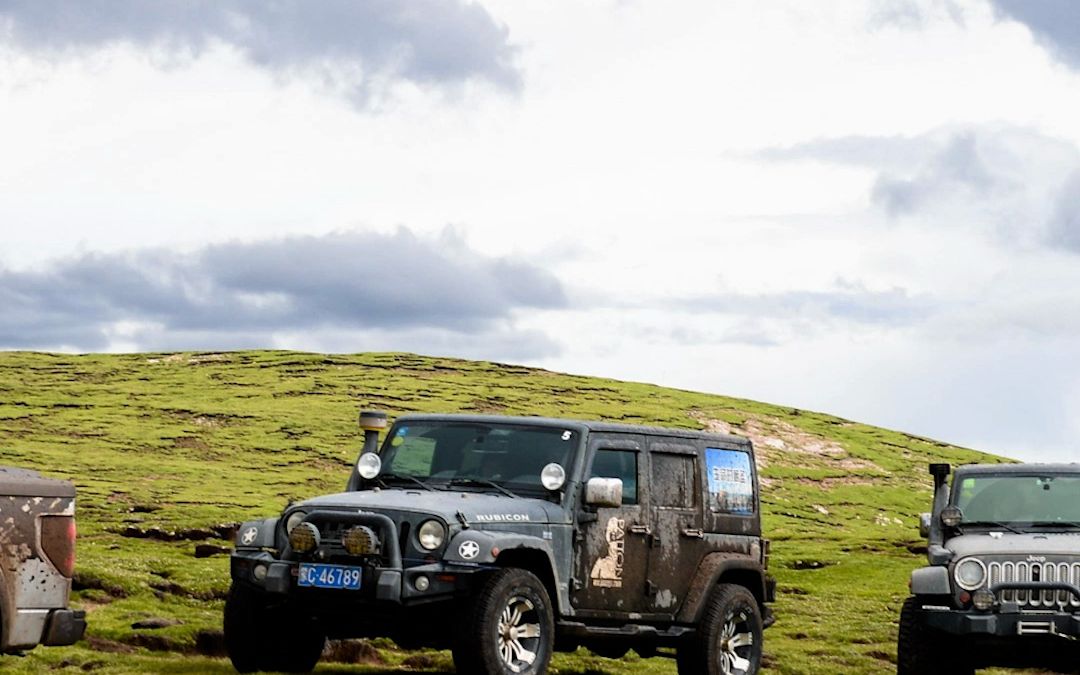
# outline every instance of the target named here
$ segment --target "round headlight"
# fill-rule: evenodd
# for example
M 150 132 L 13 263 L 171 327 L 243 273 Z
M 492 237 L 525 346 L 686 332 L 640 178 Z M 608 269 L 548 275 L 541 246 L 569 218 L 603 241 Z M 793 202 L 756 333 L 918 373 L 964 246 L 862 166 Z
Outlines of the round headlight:
M 360 455 L 357 464 L 357 469 L 360 476 L 365 479 L 369 480 L 375 478 L 379 473 L 381 469 L 381 461 L 380 456 L 372 452 L 368 452 Z
M 291 534 L 294 528 L 303 521 L 307 514 L 302 511 L 294 511 L 288 518 L 285 525 L 287 534 Z
M 541 470 L 541 481 L 543 486 L 549 490 L 556 490 L 562 487 L 566 479 L 566 473 L 563 467 L 557 463 L 549 463 Z
M 979 588 L 985 580 L 986 576 L 986 569 L 984 564 L 979 560 L 975 558 L 967 558 L 958 563 L 955 569 L 954 575 L 957 583 L 962 589 L 970 591 Z
M 963 514 L 960 508 L 956 506 L 948 506 L 942 510 L 940 517 L 943 524 L 948 527 L 954 527 L 959 525 L 962 521 Z
M 306 553 L 312 551 L 318 546 L 320 539 L 318 528 L 313 524 L 308 522 L 298 524 L 289 535 L 290 546 L 295 552 Z
M 417 529 L 417 539 L 420 546 L 427 550 L 434 550 L 438 548 L 442 545 L 445 538 L 445 527 L 439 522 L 435 520 L 427 520 Z

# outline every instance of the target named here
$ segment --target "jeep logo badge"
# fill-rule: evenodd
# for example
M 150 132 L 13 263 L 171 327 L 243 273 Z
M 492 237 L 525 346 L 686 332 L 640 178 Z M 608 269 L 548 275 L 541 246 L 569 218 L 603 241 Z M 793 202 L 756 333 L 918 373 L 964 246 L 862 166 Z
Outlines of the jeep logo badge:
M 1036 562 L 1040 563 L 1045 562 L 1046 558 L 1045 556 L 1041 556 L 1029 555 L 1027 559 L 1028 562 Z

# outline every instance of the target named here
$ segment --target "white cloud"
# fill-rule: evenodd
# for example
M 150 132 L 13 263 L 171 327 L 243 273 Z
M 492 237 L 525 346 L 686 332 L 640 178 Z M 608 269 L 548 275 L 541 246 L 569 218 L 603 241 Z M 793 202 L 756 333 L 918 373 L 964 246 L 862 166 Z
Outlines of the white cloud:
M 57 258 L 153 248 L 181 258 L 232 240 L 253 248 L 266 239 L 349 231 L 385 238 L 402 225 L 429 241 L 451 222 L 465 235 L 474 257 L 521 260 L 556 279 L 569 301 L 558 308 L 514 304 L 475 339 L 444 325 L 318 328 L 278 327 L 272 345 L 329 350 L 398 349 L 520 360 L 561 370 L 637 379 L 822 409 L 1004 452 L 1023 447 L 1064 448 L 1070 433 L 1060 413 L 1077 390 L 1063 364 L 1073 357 L 1075 180 L 1080 142 L 1080 82 L 1024 27 L 980 0 L 845 3 L 808 7 L 803 2 L 606 2 L 558 5 L 492 0 L 468 10 L 495 28 L 486 60 L 451 77 L 449 87 L 402 75 L 377 107 L 354 107 L 334 89 L 357 85 L 344 70 L 328 89 L 312 79 L 306 50 L 299 69 L 262 64 L 248 42 L 215 36 L 163 64 L 160 50 L 137 40 L 99 40 L 61 59 L 47 39 L 0 48 L 0 143 L 6 159 L 0 165 L 0 262 L 12 274 L 41 273 Z M 112 345 L 193 342 L 212 348 L 217 337 L 192 327 L 156 329 L 139 316 L 119 316 L 107 327 Z M 268 312 L 282 303 L 273 289 L 243 289 L 244 304 Z M 489 68 L 505 56 L 522 81 L 509 97 Z M 358 43 L 345 61 L 384 63 L 388 73 L 405 73 Z M 244 328 L 232 335 L 235 344 L 260 345 L 266 334 Z M 989 434 L 984 412 L 1004 428 Z M 83 343 L 75 332 L 60 344 Z

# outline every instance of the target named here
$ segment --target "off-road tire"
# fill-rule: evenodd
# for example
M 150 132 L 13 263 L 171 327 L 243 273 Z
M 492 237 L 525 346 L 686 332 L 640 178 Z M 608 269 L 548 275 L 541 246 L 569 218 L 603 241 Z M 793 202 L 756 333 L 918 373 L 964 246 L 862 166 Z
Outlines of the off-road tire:
M 757 601 L 749 590 L 742 586 L 733 584 L 719 584 L 714 590 L 705 609 L 695 637 L 678 646 L 677 654 L 678 675 L 755 675 L 760 669 L 762 654 L 763 622 Z
M 897 646 L 897 675 L 971 675 L 975 672 L 972 667 L 961 662 L 958 656 L 949 652 L 945 647 L 942 634 L 923 625 L 918 616 L 923 604 L 919 598 L 912 596 L 905 600 L 901 609 Z
M 464 610 L 459 620 L 452 653 L 457 672 L 461 675 L 542 675 L 546 673 L 553 649 L 554 627 L 551 600 L 542 582 L 532 573 L 522 569 L 509 568 L 499 570 L 490 575 Z
M 224 640 L 227 654 L 237 672 L 273 671 L 292 673 L 310 672 L 318 662 L 325 645 L 325 637 L 311 618 L 290 613 L 285 607 L 270 607 L 258 592 L 234 583 L 227 594 L 224 615 Z

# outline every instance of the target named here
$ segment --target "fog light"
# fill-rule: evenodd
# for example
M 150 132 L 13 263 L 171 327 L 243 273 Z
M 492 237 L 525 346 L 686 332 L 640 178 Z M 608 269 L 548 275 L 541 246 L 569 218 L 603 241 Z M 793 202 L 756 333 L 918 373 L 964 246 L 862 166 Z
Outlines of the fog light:
M 430 584 L 428 577 L 422 575 L 414 578 L 413 584 L 417 591 L 421 592 L 425 592 L 429 588 Z
M 378 544 L 375 534 L 370 528 L 363 526 L 355 526 L 346 531 L 342 539 L 342 544 L 346 551 L 352 555 L 365 555 L 377 552 Z
M 297 525 L 289 535 L 290 546 L 295 551 L 303 553 L 309 552 L 313 550 L 318 546 L 320 538 L 318 529 L 315 525 L 309 522 L 304 522 Z
M 254 567 L 253 571 L 253 575 L 254 579 L 260 582 L 264 581 L 267 575 L 268 569 L 266 565 L 259 564 Z
M 990 609 L 994 603 L 994 595 L 987 588 L 981 588 L 974 593 L 972 600 L 974 607 L 979 610 L 984 611 Z

